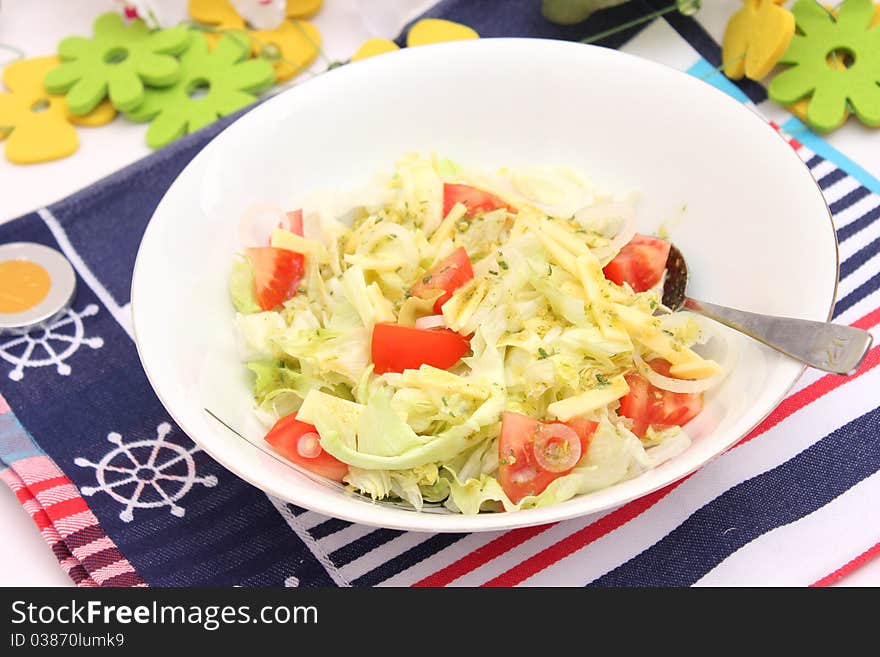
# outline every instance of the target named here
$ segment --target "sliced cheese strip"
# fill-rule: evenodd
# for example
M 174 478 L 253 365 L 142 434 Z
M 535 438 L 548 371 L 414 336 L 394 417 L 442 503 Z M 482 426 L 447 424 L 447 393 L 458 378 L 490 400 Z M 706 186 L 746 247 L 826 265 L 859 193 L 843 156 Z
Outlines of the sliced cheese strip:
M 320 263 L 325 263 L 329 261 L 329 255 L 325 246 L 316 240 L 308 239 L 281 228 L 274 228 L 271 237 L 271 246 L 277 248 L 289 250 L 309 256 L 313 258 Z
M 464 218 L 467 212 L 467 206 L 460 202 L 456 202 L 447 215 L 429 239 L 429 243 L 436 248 L 446 239 L 452 237 L 455 226 L 458 221 Z
M 604 407 L 626 395 L 630 388 L 621 374 L 612 378 L 606 386 L 593 389 L 572 397 L 552 403 L 548 407 L 548 411 L 562 421 L 567 421 L 574 417 L 586 414 Z
M 577 265 L 578 277 L 585 291 L 595 322 L 599 327 L 604 337 L 610 340 L 622 342 L 630 342 L 629 337 L 625 331 L 615 325 L 616 314 L 613 309 L 610 300 L 610 294 L 606 291 L 605 280 L 598 261 L 594 255 L 589 253 L 577 257 Z

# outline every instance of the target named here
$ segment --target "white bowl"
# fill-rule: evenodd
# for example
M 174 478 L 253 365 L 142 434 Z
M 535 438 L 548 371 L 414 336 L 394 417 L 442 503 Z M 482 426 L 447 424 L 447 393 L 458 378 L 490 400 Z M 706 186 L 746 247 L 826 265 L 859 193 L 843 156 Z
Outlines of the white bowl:
M 373 525 L 421 531 L 486 531 L 552 522 L 617 506 L 684 477 L 737 442 L 778 404 L 803 370 L 799 364 L 744 338 L 732 338 L 740 346 L 741 362 L 720 388 L 708 397 L 705 412 L 687 427 L 695 442 L 684 454 L 634 479 L 548 508 L 473 516 L 423 513 L 371 503 L 305 477 L 230 432 L 204 412 L 207 407 L 259 446 L 265 430 L 253 416 L 249 377 L 237 355 L 232 327 L 233 310 L 227 295 L 227 275 L 238 246 L 238 220 L 247 206 L 264 201 L 295 209 L 314 188 L 348 188 L 389 167 L 403 152 L 432 150 L 471 166 L 491 168 L 508 165 L 563 164 L 585 171 L 602 189 L 640 192 L 639 228 L 653 232 L 662 221 L 676 220 L 672 238 L 689 260 L 693 296 L 746 310 L 818 320 L 829 319 L 837 283 L 837 247 L 828 209 L 813 179 L 792 149 L 759 117 L 712 86 L 664 66 L 610 50 L 558 41 L 494 39 L 413 48 L 342 67 L 268 100 L 223 131 L 183 171 L 162 199 L 145 233 L 135 267 L 132 302 L 138 349 L 149 380 L 171 416 L 198 445 L 235 474 L 273 495 L 324 514 Z

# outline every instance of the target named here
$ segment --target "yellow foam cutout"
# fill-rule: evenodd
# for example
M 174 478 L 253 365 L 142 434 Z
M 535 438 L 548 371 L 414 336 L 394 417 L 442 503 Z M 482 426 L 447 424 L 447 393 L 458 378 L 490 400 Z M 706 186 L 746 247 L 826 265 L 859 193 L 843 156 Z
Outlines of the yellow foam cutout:
M 31 164 L 65 157 L 75 152 L 79 144 L 77 133 L 71 122 L 86 126 L 99 126 L 111 121 L 116 115 L 116 111 L 107 101 L 86 115 L 75 117 L 69 113 L 63 95 L 48 94 L 43 87 L 43 80 L 47 72 L 58 66 L 61 62 L 56 56 L 49 56 L 22 60 L 8 65 L 3 70 L 3 83 L 10 93 L 0 93 L 0 126 L 10 126 L 12 130 L 0 134 L 0 139 L 6 138 L 5 153 L 8 161 L 19 164 Z
M 272 30 L 254 31 L 250 33 L 255 55 L 268 44 L 274 45 L 280 52 L 282 59 L 273 62 L 276 74 L 276 81 L 281 82 L 287 80 L 300 72 L 312 62 L 318 55 L 321 43 L 321 33 L 312 23 L 305 21 L 292 21 L 288 20 Z
M 287 18 L 304 19 L 308 19 L 318 13 L 322 6 L 324 0 L 287 0 L 286 11 Z
M 784 7 L 778 6 L 786 0 L 745 0 L 742 8 L 732 16 L 726 27 L 722 44 L 722 59 L 725 75 L 732 79 L 740 79 L 744 76 L 758 81 L 768 75 L 788 47 L 795 32 L 795 20 L 793 14 Z
M 38 264 L 24 260 L 11 260 L 0 262 L 0 313 L 12 314 L 24 311 L 37 305 L 48 295 L 51 285 L 51 279 L 47 271 Z
M 411 47 L 449 41 L 478 39 L 479 35 L 476 31 L 465 25 L 446 20 L 429 18 L 420 20 L 412 26 L 407 35 L 407 46 Z
M 389 52 L 391 52 L 399 49 L 396 43 L 388 39 L 380 38 L 371 38 L 363 43 L 351 58 L 351 61 L 358 61 Z

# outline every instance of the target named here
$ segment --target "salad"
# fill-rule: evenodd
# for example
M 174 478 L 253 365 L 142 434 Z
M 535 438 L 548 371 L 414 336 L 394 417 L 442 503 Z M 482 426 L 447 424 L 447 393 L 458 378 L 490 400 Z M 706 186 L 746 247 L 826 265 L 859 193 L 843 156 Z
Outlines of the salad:
M 662 305 L 662 284 L 670 243 L 635 231 L 633 205 L 602 194 L 580 175 L 564 167 L 541 167 L 480 173 L 435 156 L 411 154 L 359 191 L 318 193 L 292 213 L 272 206 L 255 206 L 242 222 L 243 255 L 234 262 L 229 282 L 240 348 L 253 382 L 256 413 L 271 427 L 264 439 L 288 461 L 377 500 L 390 499 L 417 508 L 441 504 L 455 512 L 509 511 L 557 503 L 632 478 L 682 452 L 691 442 L 682 427 L 703 410 L 703 392 L 718 384 L 729 367 L 706 356 L 711 335 L 694 315 L 671 312 Z

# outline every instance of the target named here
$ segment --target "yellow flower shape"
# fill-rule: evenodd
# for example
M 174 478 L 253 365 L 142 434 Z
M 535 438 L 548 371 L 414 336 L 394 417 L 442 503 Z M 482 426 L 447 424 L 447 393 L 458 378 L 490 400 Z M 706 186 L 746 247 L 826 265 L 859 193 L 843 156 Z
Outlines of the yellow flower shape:
M 272 30 L 249 30 L 245 21 L 236 11 L 228 0 L 189 0 L 189 13 L 197 22 L 211 26 L 221 32 L 242 32 L 249 39 L 255 55 L 262 56 L 271 61 L 275 69 L 277 82 L 284 82 L 299 73 L 317 57 L 321 44 L 321 34 L 313 24 L 302 20 L 287 20 Z M 286 12 L 289 19 L 310 17 L 320 9 L 323 0 L 288 0 Z M 208 42 L 212 49 L 222 34 L 208 33 Z
M 407 46 L 411 47 L 449 41 L 478 39 L 479 35 L 476 31 L 465 25 L 446 20 L 429 18 L 418 21 L 409 29 L 406 42 Z M 395 42 L 385 38 L 371 38 L 362 44 L 352 57 L 350 61 L 358 61 L 381 54 L 400 49 Z
M 116 115 L 116 111 L 107 99 L 88 114 L 80 116 L 70 115 L 63 95 L 54 95 L 47 93 L 43 85 L 43 80 L 47 72 L 59 66 L 60 61 L 55 55 L 23 60 L 7 65 L 3 71 L 3 83 L 10 93 L 0 93 L 0 139 L 6 138 L 5 150 L 6 158 L 11 162 L 19 164 L 35 163 L 66 157 L 78 149 L 78 137 L 73 123 L 86 126 L 97 126 L 109 123 Z
M 795 32 L 795 20 L 791 12 L 780 6 L 785 0 L 744 0 L 744 7 L 733 15 L 728 24 L 724 34 L 722 48 L 722 59 L 725 75 L 731 79 L 740 79 L 744 76 L 754 80 L 761 80 L 771 71 L 787 48 Z

